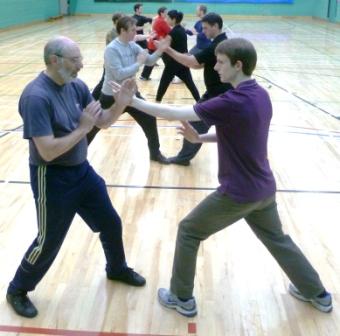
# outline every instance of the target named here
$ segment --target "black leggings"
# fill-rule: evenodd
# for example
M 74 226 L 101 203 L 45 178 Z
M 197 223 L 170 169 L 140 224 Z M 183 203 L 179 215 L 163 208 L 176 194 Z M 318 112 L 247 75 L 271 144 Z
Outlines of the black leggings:
M 93 98 L 97 101 L 99 100 L 100 96 L 104 81 L 105 73 L 105 69 L 104 67 L 102 76 L 99 82 L 95 87 L 92 92 L 92 94 Z
M 128 106 L 125 110 L 141 127 L 148 141 L 148 145 L 150 153 L 150 157 L 156 157 L 160 152 L 159 147 L 160 149 L 159 137 L 158 135 L 156 118 L 145 113 L 130 106 Z M 108 109 L 114 104 L 114 100 L 113 96 L 106 95 L 101 92 L 100 99 L 101 107 L 104 109 Z M 100 129 L 95 127 L 87 135 L 89 145 L 93 139 Z M 143 99 L 139 92 L 135 95 L 139 98 Z
M 190 91 L 196 102 L 200 99 L 200 95 L 198 90 L 195 85 L 189 68 L 175 63 L 170 61 L 167 61 L 160 80 L 156 96 L 156 102 L 161 102 L 163 97 L 166 92 L 168 87 L 175 76 L 179 77 L 185 84 Z

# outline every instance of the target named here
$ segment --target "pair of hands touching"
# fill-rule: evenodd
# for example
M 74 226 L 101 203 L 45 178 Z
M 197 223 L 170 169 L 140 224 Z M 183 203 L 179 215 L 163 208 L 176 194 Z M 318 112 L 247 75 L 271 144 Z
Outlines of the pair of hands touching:
M 85 130 L 86 134 L 87 133 L 92 130 L 101 114 L 102 110 L 101 106 L 99 101 L 92 101 L 91 103 L 87 105 L 80 117 L 79 124 L 78 128 Z
M 126 106 L 131 105 L 134 96 L 137 90 L 136 83 L 134 79 L 130 78 L 123 81 L 121 85 L 117 83 L 112 81 L 109 83 L 112 89 L 113 95 L 117 104 L 121 106 Z M 102 109 L 99 101 L 93 101 L 87 105 L 82 114 L 80 118 L 79 127 L 83 129 L 88 133 L 96 124 L 98 119 L 102 113 Z M 186 121 L 181 121 L 182 125 L 177 127 L 177 133 L 182 135 L 189 141 L 193 143 L 199 143 L 200 141 L 199 135 L 195 129 Z
M 166 49 L 170 46 L 171 40 L 169 37 L 166 37 L 160 40 L 154 40 L 154 43 L 156 47 L 158 52 L 161 54 L 166 51 Z M 140 66 L 144 64 L 145 64 L 149 54 L 148 53 L 146 50 L 144 50 L 138 54 L 136 59 L 137 63 L 139 63 Z
M 113 95 L 118 105 L 126 107 L 132 103 L 132 99 L 137 89 L 136 84 L 134 79 L 126 79 L 120 86 L 118 83 L 112 82 L 110 84 L 113 91 Z M 98 120 L 102 114 L 103 110 L 102 111 L 101 105 L 99 101 L 93 101 L 87 105 L 80 117 L 79 122 L 79 128 L 83 130 L 87 133 L 97 124 Z

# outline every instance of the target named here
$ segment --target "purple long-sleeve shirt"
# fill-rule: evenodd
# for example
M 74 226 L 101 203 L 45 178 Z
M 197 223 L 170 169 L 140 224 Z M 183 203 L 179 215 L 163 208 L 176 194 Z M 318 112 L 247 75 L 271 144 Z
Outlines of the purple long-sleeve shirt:
M 198 116 L 208 125 L 215 125 L 217 137 L 219 166 L 218 171 L 219 186 L 218 191 L 229 196 L 234 200 L 241 203 L 254 202 L 264 199 L 273 195 L 276 190 L 276 183 L 268 161 L 267 152 L 267 144 L 270 121 L 272 116 L 272 106 L 268 93 L 254 80 L 249 80 L 239 84 L 237 88 L 230 90 L 219 96 L 195 105 L 194 109 Z

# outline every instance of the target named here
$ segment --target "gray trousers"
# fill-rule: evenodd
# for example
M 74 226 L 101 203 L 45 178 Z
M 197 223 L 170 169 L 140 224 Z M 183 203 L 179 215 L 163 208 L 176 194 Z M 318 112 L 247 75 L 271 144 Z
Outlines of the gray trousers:
M 312 298 L 322 293 L 324 289 L 318 274 L 300 250 L 288 235 L 284 234 L 278 213 L 275 196 L 258 202 L 250 203 L 236 203 L 227 196 L 214 192 L 207 197 L 180 222 L 178 230 L 176 244 L 170 288 L 171 292 L 183 299 L 191 298 L 193 294 L 197 253 L 201 242 L 213 234 L 244 218 L 257 237 L 265 246 L 281 267 L 291 281 L 306 298 Z

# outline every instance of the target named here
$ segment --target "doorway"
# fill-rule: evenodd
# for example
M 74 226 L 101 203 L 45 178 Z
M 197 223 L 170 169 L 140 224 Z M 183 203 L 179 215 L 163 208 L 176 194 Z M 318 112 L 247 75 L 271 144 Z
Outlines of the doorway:
M 69 15 L 69 1 L 67 0 L 59 0 L 59 11 L 61 16 Z
M 330 22 L 335 22 L 336 17 L 337 13 L 338 0 L 329 0 L 328 5 L 328 11 L 327 16 Z

